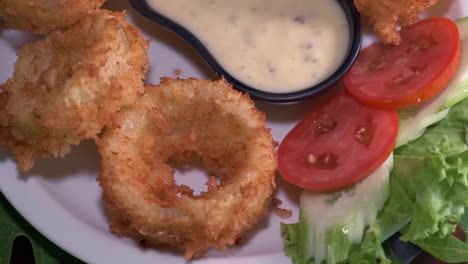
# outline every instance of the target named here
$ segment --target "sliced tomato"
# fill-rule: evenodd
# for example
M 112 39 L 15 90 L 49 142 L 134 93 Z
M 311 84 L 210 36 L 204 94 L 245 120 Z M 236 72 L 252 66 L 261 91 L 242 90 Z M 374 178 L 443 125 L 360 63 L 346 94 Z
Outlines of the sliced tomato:
M 278 166 L 280 174 L 290 183 L 309 190 L 318 191 L 336 191 L 355 184 L 366 178 L 388 158 L 394 147 L 398 130 L 398 113 L 393 110 L 380 110 L 371 108 L 361 104 L 354 99 L 344 89 L 310 113 L 293 128 L 280 144 L 278 152 Z
M 443 89 L 453 77 L 460 61 L 461 44 L 458 28 L 454 22 L 447 18 L 439 17 L 420 21 L 401 30 L 402 43 L 398 46 L 376 43 L 362 50 L 353 66 L 345 77 L 345 85 L 351 95 L 364 104 L 374 107 L 388 109 L 393 109 L 415 105 L 431 98 Z

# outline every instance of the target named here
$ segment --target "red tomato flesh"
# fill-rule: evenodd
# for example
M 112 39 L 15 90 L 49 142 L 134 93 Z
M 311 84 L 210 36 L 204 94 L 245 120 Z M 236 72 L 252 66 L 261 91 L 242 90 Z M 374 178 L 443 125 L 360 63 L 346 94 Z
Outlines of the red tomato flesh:
M 460 61 L 461 46 L 459 32 L 455 23 L 448 18 L 438 17 L 420 21 L 401 30 L 402 42 L 399 46 L 387 45 L 376 43 L 362 50 L 353 66 L 345 77 L 345 85 L 352 96 L 362 103 L 376 108 L 393 109 L 415 105 L 429 99 L 445 88 L 454 75 Z
M 344 89 L 330 99 L 311 112 L 292 129 L 279 146 L 278 155 L 278 166 L 280 174 L 290 183 L 309 190 L 326 192 L 339 190 L 357 183 L 363 180 L 375 170 L 388 158 L 394 147 L 398 130 L 398 115 L 396 111 L 374 109 L 361 104 L 354 99 Z

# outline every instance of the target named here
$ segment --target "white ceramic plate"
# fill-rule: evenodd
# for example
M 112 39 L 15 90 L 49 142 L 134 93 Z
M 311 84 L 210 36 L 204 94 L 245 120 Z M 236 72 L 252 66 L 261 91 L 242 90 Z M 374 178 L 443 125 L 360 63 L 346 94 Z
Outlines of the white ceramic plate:
M 100 169 L 99 156 L 93 142 L 87 141 L 74 148 L 72 152 L 63 159 L 51 159 L 38 161 L 30 173 L 22 174 L 17 171 L 14 162 L 7 152 L 0 152 L 0 190 L 23 217 L 45 236 L 68 252 L 88 263 L 184 263 L 182 256 L 171 252 L 139 248 L 133 240 L 125 238 L 119 238 L 109 233 L 105 210 L 101 201 L 101 191 L 96 181 Z M 213 74 L 196 53 L 177 36 L 150 22 L 132 10 L 127 1 L 109 0 L 105 7 L 114 10 L 128 10 L 128 18 L 142 30 L 146 38 L 152 39 L 149 53 L 151 65 L 147 82 L 158 83 L 160 77 L 166 76 L 195 77 L 213 77 Z M 282 220 L 273 213 L 255 229 L 252 236 L 245 245 L 229 249 L 223 252 L 213 251 L 191 263 L 290 263 L 289 259 L 283 255 L 280 231 L 280 221 L 297 222 L 299 189 L 280 181 L 275 197 L 281 199 L 285 208 L 292 209 L 293 215 L 291 219 Z M 275 140 L 280 141 L 293 126 L 308 110 L 313 102 L 308 100 L 297 104 L 275 105 L 257 102 L 259 109 L 265 112 Z M 10 30 L 0 23 L 0 83 L 4 82 L 12 75 L 17 49 L 27 42 L 37 38 L 26 33 Z M 444 15 L 454 19 L 468 15 L 468 2 L 441 0 L 436 7 L 426 12 L 426 16 Z M 190 185 L 197 191 L 204 187 L 198 182 L 205 182 L 202 173 L 196 171 L 190 176 L 176 174 L 176 180 Z M 372 37 L 367 36 L 363 45 L 370 43 Z

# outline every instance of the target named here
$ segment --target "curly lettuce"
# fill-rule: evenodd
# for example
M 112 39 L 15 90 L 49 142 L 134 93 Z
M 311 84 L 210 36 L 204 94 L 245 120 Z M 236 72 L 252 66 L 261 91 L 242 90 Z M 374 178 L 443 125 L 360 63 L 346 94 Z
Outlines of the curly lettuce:
M 349 263 L 380 263 L 382 246 L 379 244 L 398 230 L 402 233 L 401 239 L 418 245 L 429 253 L 445 262 L 451 263 L 464 262 L 468 261 L 468 245 L 452 235 L 468 204 L 468 142 L 467 138 L 468 124 L 468 100 L 465 100 L 452 108 L 447 117 L 427 130 L 420 138 L 394 151 L 394 167 L 390 179 L 390 197 L 376 220 L 366 231 L 360 246 L 350 252 Z M 362 261 L 367 257 L 368 261 Z

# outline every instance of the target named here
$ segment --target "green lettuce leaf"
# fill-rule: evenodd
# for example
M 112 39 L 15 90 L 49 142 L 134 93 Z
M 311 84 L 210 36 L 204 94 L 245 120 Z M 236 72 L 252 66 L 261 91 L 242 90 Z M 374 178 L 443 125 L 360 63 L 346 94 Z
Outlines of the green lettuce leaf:
M 391 226 L 388 218 L 393 218 L 398 215 L 399 220 L 406 216 L 411 220 L 409 227 L 403 234 L 403 240 L 415 241 L 425 239 L 433 235 L 444 237 L 453 232 L 457 223 L 464 212 L 464 208 L 468 205 L 468 147 L 465 136 L 468 125 L 468 99 L 453 107 L 446 118 L 434 126 L 428 129 L 424 135 L 417 140 L 394 151 L 395 165 L 391 175 L 391 191 L 389 203 L 384 208 L 384 213 L 381 218 L 388 221 L 383 227 L 385 233 Z M 398 214 L 393 210 L 387 210 L 398 208 Z M 397 188 L 398 192 L 394 192 Z
M 468 146 L 466 140 L 466 133 L 468 126 L 468 100 L 465 100 L 453 107 L 446 118 L 430 128 L 418 139 L 394 151 L 394 167 L 390 179 L 390 196 L 375 222 L 368 228 L 360 245 L 350 253 L 350 263 L 358 263 L 352 260 L 358 260 L 362 263 L 380 263 L 382 257 L 379 253 L 381 247 L 380 242 L 384 240 L 407 224 L 405 228 L 401 230 L 403 240 L 414 243 L 443 261 L 451 263 L 455 262 L 468 261 L 468 245 L 462 242 L 451 235 L 464 212 L 464 208 L 468 205 Z M 366 262 L 361 261 L 365 254 L 375 257 L 374 261 Z
M 327 254 L 327 260 L 330 260 L 331 263 L 341 263 L 345 262 L 348 258 L 348 253 L 351 248 L 351 243 L 347 234 L 342 230 L 347 230 L 343 227 L 338 227 L 327 231 L 326 236 L 326 241 L 328 241 Z
M 281 223 L 281 232 L 283 240 L 284 248 L 285 255 L 291 258 L 292 262 L 296 264 L 305 264 L 307 260 L 303 260 L 299 250 L 300 246 L 299 232 L 299 223 L 291 224 L 287 224 Z
M 460 239 L 453 235 L 449 235 L 444 237 L 432 236 L 423 240 L 415 241 L 416 244 L 423 249 L 431 253 L 435 257 L 439 259 L 443 259 L 446 263 L 456 263 L 467 262 L 468 256 L 468 239 L 464 242 L 460 240 Z M 465 212 L 461 218 L 458 224 L 466 236 L 468 233 L 468 208 L 465 208 Z
M 57 264 L 61 263 L 80 264 L 82 262 L 62 250 L 44 237 L 37 231 L 18 214 L 1 193 L 0 194 L 0 263 L 10 263 L 11 253 L 13 242 L 17 236 L 25 236 L 30 240 L 34 253 L 35 264 Z
M 382 236 L 381 229 L 376 225 L 371 225 L 365 233 L 362 241 L 359 245 L 355 246 L 350 250 L 349 254 L 348 263 L 370 264 L 373 263 L 388 264 L 392 263 L 391 259 L 387 257 L 385 250 L 382 244 Z
M 414 242 L 420 247 L 431 254 L 433 256 L 447 263 L 466 263 L 468 260 L 468 245 L 463 242 L 453 235 L 449 235 L 444 237 L 432 236 L 428 238 L 423 240 L 419 240 Z
M 293 224 L 281 224 L 281 233 L 283 238 L 285 254 L 291 258 L 294 264 L 314 264 L 314 258 L 305 259 L 303 258 L 309 254 L 302 254 L 301 251 L 308 250 L 307 242 L 302 240 L 307 237 L 298 235 L 305 232 L 307 227 L 306 221 L 300 221 L 299 223 Z M 328 241 L 327 254 L 327 259 L 334 263 L 345 263 L 348 258 L 348 253 L 351 248 L 351 244 L 347 235 L 342 227 L 337 227 L 327 231 L 326 236 L 326 241 Z

